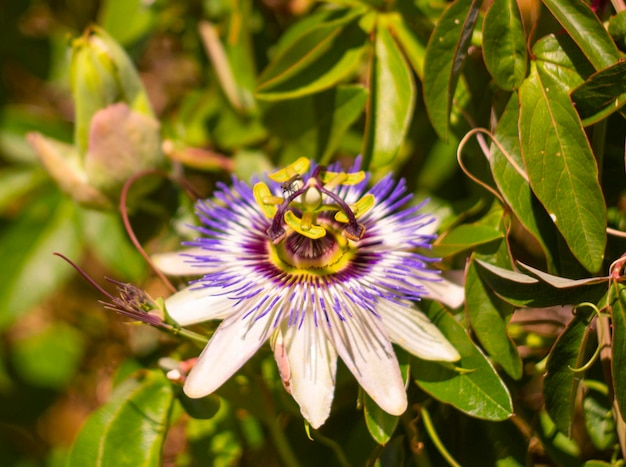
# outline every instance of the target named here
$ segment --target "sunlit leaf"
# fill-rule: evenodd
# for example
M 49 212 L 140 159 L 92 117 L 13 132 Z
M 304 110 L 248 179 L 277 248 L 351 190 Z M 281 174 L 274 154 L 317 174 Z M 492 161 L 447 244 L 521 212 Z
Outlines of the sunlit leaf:
M 532 189 L 547 211 L 566 241 L 573 254 L 587 270 L 594 272 L 598 270 L 602 262 L 606 240 L 606 209 L 598 178 L 598 169 L 588 141 L 567 93 L 562 84 L 533 62 L 530 75 L 520 89 L 520 136 L 522 152 Z
M 271 103 L 264 113 L 264 120 L 267 128 L 271 130 L 273 135 L 280 138 L 283 148 L 282 163 L 289 163 L 304 155 L 309 158 L 325 163 L 329 162 L 342 137 L 348 129 L 359 117 L 362 113 L 367 99 L 367 90 L 361 86 L 338 86 L 338 87 L 309 96 Z
M 276 57 L 266 68 L 259 79 L 256 91 L 257 98 L 267 100 L 275 100 L 299 97 L 321 91 L 335 85 L 352 72 L 362 56 L 367 37 L 365 32 L 361 29 L 354 14 L 341 19 L 318 25 L 296 39 L 293 44 Z
M 152 3 L 146 2 L 139 0 L 106 0 L 100 9 L 98 23 L 119 42 L 124 45 L 130 45 L 149 32 L 152 25 L 155 19 L 155 12 L 152 8 Z
M 546 409 L 552 420 L 561 432 L 571 437 L 573 424 L 576 398 L 578 387 L 583 375 L 574 371 L 584 365 L 585 347 L 585 337 L 594 312 L 591 307 L 578 307 L 573 318 L 564 331 L 560 334 L 549 355 L 546 367 L 546 374 L 544 380 L 544 394 Z
M 362 153 L 366 167 L 370 164 L 376 168 L 391 163 L 397 154 L 402 144 L 411 120 L 415 101 L 415 86 L 410 69 L 387 27 L 384 23 L 379 23 L 376 30 L 375 49 L 371 64 L 369 101 L 367 107 L 366 126 Z
M 525 76 L 527 68 L 527 51 L 526 39 L 519 9 L 516 0 L 495 0 L 489 8 L 483 22 L 483 54 L 486 66 L 496 82 L 503 89 L 510 90 L 519 88 Z
M 543 0 L 543 2 L 577 44 L 596 69 L 600 70 L 614 64 L 619 58 L 619 51 L 598 17 L 585 2 L 564 0 Z
M 111 466 L 115 465 L 152 466 L 156 467 L 161 465 L 161 451 L 168 424 L 168 418 L 173 398 L 172 385 L 160 371 L 142 371 L 123 383 L 117 390 L 109 402 L 92 414 L 83 427 L 74 444 L 68 460 L 68 467 Z
M 580 117 L 584 126 L 588 126 L 601 120 L 623 107 L 626 103 L 626 81 L 623 76 L 626 76 L 626 61 L 621 61 L 615 64 L 594 74 L 586 81 L 571 92 L 571 98 Z
M 463 62 L 465 58 L 481 3 L 476 0 L 455 0 L 444 12 L 440 18 L 428 42 L 424 66 L 424 101 L 432 124 L 440 137 L 446 141 L 448 135 L 449 119 L 452 103 Z
M 611 403 L 608 394 L 608 387 L 600 381 L 591 381 L 585 380 L 585 387 L 586 391 L 583 397 L 583 414 L 586 428 L 589 436 L 596 449 L 603 451 L 608 449 L 615 444 L 617 436 L 616 426 L 611 407 Z
M 507 388 L 489 361 L 479 349 L 471 340 L 463 327 L 438 305 L 431 304 L 427 311 L 429 316 L 436 324 L 461 355 L 461 360 L 452 364 L 414 359 L 411 368 L 412 375 L 418 385 L 436 399 L 449 404 L 471 416 L 488 420 L 504 420 L 513 414 L 511 397 Z

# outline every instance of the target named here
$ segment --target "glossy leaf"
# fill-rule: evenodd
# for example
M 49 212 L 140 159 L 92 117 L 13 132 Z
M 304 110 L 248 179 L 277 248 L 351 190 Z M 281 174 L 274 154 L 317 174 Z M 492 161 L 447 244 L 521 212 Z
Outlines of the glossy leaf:
M 497 363 L 514 379 L 519 380 L 522 375 L 522 362 L 515 344 L 508 335 L 506 327 L 514 309 L 513 305 L 507 303 L 495 295 L 482 281 L 476 269 L 475 262 L 471 261 L 466 270 L 465 281 L 465 289 L 466 299 L 465 306 L 469 320 L 476 336 L 487 353 L 493 361 Z
M 626 75 L 626 61 L 621 61 L 616 64 L 611 66 L 596 73 L 578 87 L 573 90 L 571 94 L 571 98 L 584 126 L 588 126 L 604 119 L 614 112 L 623 107 L 626 103 L 626 81 L 624 78 Z
M 343 135 L 362 113 L 367 99 L 367 90 L 360 86 L 341 86 L 314 95 L 272 103 L 264 113 L 264 120 L 267 128 L 271 130 L 272 134 L 280 138 L 283 148 L 282 159 L 284 163 L 292 162 L 304 154 L 313 159 L 325 163 L 329 162 Z
M 586 306 L 577 308 L 574 317 L 559 336 L 549 355 L 546 367 L 546 374 L 544 380 L 544 395 L 547 412 L 559 430 L 571 437 L 575 410 L 575 406 L 578 387 L 583 375 L 574 371 L 584 365 L 585 347 L 585 339 L 590 321 L 594 313 L 592 308 Z
M 530 75 L 520 89 L 520 136 L 522 153 L 532 189 L 547 211 L 566 241 L 573 254 L 588 271 L 595 272 L 601 267 L 606 241 L 606 210 L 602 193 L 598 180 L 598 169 L 588 141 L 567 93 L 560 81 L 555 80 L 551 74 L 542 71 L 541 67 L 533 63 Z M 547 134 L 554 137 L 546 138 Z
M 476 0 L 455 0 L 444 12 L 440 18 L 428 42 L 424 66 L 424 100 L 432 125 L 440 137 L 445 140 L 448 138 L 449 118 L 456 87 L 471 38 L 481 3 Z
M 516 0 L 494 0 L 488 10 L 483 22 L 483 54 L 486 66 L 493 78 L 500 87 L 506 90 L 518 89 L 526 75 L 527 67 L 526 39 L 519 9 Z
M 169 412 L 173 401 L 173 393 L 171 384 L 160 371 L 145 371 L 138 373 L 121 385 L 108 403 L 92 414 L 81 430 L 73 446 L 67 463 L 68 467 L 79 467 L 124 465 L 143 466 L 161 466 L 161 451 L 168 423 Z
M 546 282 L 530 276 L 498 267 L 476 259 L 478 270 L 481 277 L 497 295 L 512 304 L 521 307 L 547 307 L 556 305 L 573 304 L 585 301 L 597 301 L 605 293 L 607 286 L 606 282 L 594 279 L 574 280 L 562 279 L 568 282 L 569 286 L 557 288 Z
M 410 69 L 390 32 L 383 23 L 379 23 L 376 28 L 375 49 L 371 64 L 369 100 L 367 106 L 366 126 L 362 153 L 365 167 L 371 165 L 377 167 L 386 165 L 392 162 L 400 149 L 411 121 L 415 100 L 415 86 Z
M 492 174 L 499 191 L 508 206 L 524 227 L 540 245 L 545 255 L 549 270 L 555 270 L 555 259 L 551 250 L 556 250 L 551 232 L 556 230 L 551 220 L 543 207 L 534 194 L 531 189 L 521 153 L 518 127 L 519 117 L 519 105 L 517 95 L 512 95 L 499 121 L 495 131 L 495 138 L 498 144 L 492 144 L 490 162 Z M 501 152 L 500 148 L 507 153 Z
M 601 70 L 615 63 L 619 58 L 619 51 L 598 17 L 585 2 L 565 0 L 543 0 L 543 2 L 566 30 L 596 69 Z
M 513 413 L 512 402 L 508 390 L 489 361 L 475 344 L 471 340 L 462 326 L 443 309 L 437 305 L 431 304 L 428 310 L 428 315 L 436 324 L 461 355 L 461 360 L 452 364 L 414 359 L 411 369 L 416 383 L 425 391 L 438 400 L 450 404 L 459 410 L 474 417 L 494 421 L 508 419 Z
M 626 418 L 626 373 L 623 368 L 626 368 L 626 287 L 621 284 L 614 284 L 611 289 L 611 313 L 613 329 L 613 340 L 611 350 L 611 365 L 615 397 L 623 419 Z
M 433 256 L 442 257 L 450 256 L 475 247 L 487 243 L 503 238 L 503 234 L 498 230 L 486 225 L 476 224 L 477 225 L 462 224 L 436 241 L 432 248 Z
M 413 70 L 420 80 L 423 80 L 424 74 L 424 62 L 425 58 L 427 41 L 414 31 L 403 16 L 399 15 L 391 15 L 388 20 L 389 27 L 404 53 L 406 58 Z
M 353 14 L 341 19 L 319 25 L 296 39 L 293 44 L 276 57 L 266 68 L 259 79 L 256 94 L 258 98 L 266 100 L 277 100 L 299 97 L 325 90 L 339 82 L 354 70 L 362 55 L 367 37 L 365 32 L 360 27 Z

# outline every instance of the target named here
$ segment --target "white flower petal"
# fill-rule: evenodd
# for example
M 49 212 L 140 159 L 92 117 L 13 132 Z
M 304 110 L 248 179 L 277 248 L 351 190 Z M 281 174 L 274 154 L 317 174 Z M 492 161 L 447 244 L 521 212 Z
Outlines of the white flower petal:
M 243 318 L 246 312 L 242 312 L 222 322 L 201 354 L 197 362 L 189 374 L 184 386 L 184 391 L 190 398 L 198 398 L 203 397 L 215 391 L 241 367 L 263 344 L 274 329 L 270 317 L 256 321 L 250 318 Z
M 210 320 L 216 320 L 223 319 L 233 313 L 233 300 L 221 294 L 221 290 L 213 288 L 199 288 L 197 285 L 188 287 L 172 295 L 165 300 L 165 304 L 168 313 L 179 325 L 184 326 Z
M 452 308 L 457 308 L 462 305 L 465 299 L 464 292 L 464 287 L 442 277 L 441 280 L 433 281 L 422 281 L 422 285 L 426 289 L 427 293 L 424 297 L 438 301 Z
M 460 359 L 458 352 L 449 342 L 441 332 L 427 317 L 424 313 L 411 306 L 403 306 L 383 299 L 378 305 L 377 310 L 382 317 L 382 323 L 391 340 L 419 358 L 427 360 L 456 361 Z
M 316 326 L 312 313 L 307 312 L 300 327 L 295 324 L 289 326 L 287 320 L 283 321 L 282 332 L 284 338 L 281 344 L 285 352 L 289 366 L 289 388 L 293 397 L 299 405 L 303 416 L 314 428 L 320 427 L 329 416 L 334 395 L 337 354 L 320 327 L 322 323 Z M 275 351 L 281 351 L 278 345 Z
M 176 276 L 197 276 L 206 274 L 214 270 L 215 268 L 202 267 L 200 263 L 194 261 L 189 255 L 205 255 L 208 253 L 201 248 L 191 248 L 186 250 L 170 253 L 164 253 L 153 255 L 151 258 L 157 268 L 167 275 Z
M 400 415 L 407 409 L 407 397 L 398 362 L 390 341 L 380 323 L 380 319 L 357 307 L 351 307 L 351 316 L 342 321 L 335 312 L 329 310 L 327 314 L 329 322 L 321 322 L 317 325 L 322 326 L 341 358 L 353 374 L 361 386 L 383 410 L 393 415 Z M 325 319 L 318 316 L 318 320 Z

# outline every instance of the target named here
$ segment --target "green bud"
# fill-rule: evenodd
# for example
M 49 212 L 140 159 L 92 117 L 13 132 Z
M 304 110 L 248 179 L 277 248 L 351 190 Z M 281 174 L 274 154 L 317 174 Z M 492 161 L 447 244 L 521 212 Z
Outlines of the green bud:
M 99 28 L 91 27 L 83 35 L 72 42 L 72 51 L 70 75 L 75 107 L 75 123 L 74 146 L 52 140 L 36 133 L 30 134 L 27 138 L 39 155 L 43 164 L 62 189 L 80 203 L 92 208 L 109 209 L 117 204 L 125 182 L 138 172 L 162 166 L 164 159 L 161 147 L 160 125 L 154 115 L 146 93 L 132 62 L 121 47 L 107 34 Z M 151 185 L 140 185 L 143 189 L 133 189 L 134 195 L 140 195 L 151 189 Z
M 75 144 L 82 155 L 87 151 L 91 120 L 97 111 L 117 102 L 125 102 L 132 110 L 151 117 L 154 115 L 144 88 L 132 62 L 123 49 L 102 29 L 92 25 L 83 35 L 72 42 L 72 55 L 70 69 L 71 86 L 75 105 Z

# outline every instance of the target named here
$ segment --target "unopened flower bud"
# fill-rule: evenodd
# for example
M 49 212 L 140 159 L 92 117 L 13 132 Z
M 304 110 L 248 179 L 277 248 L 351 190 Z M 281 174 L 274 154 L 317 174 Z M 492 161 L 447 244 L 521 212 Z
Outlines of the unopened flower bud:
M 154 115 L 144 88 L 132 62 L 121 47 L 106 32 L 96 27 L 91 27 L 83 35 L 72 42 L 72 51 L 70 77 L 75 106 L 75 121 L 74 146 L 49 139 L 39 134 L 29 134 L 29 141 L 38 153 L 45 167 L 61 188 L 78 202 L 92 208 L 109 209 L 117 203 L 124 184 L 130 177 L 142 171 L 160 167 L 164 160 L 161 146 L 160 125 Z M 133 192 L 139 196 L 151 188 L 151 184 Z

